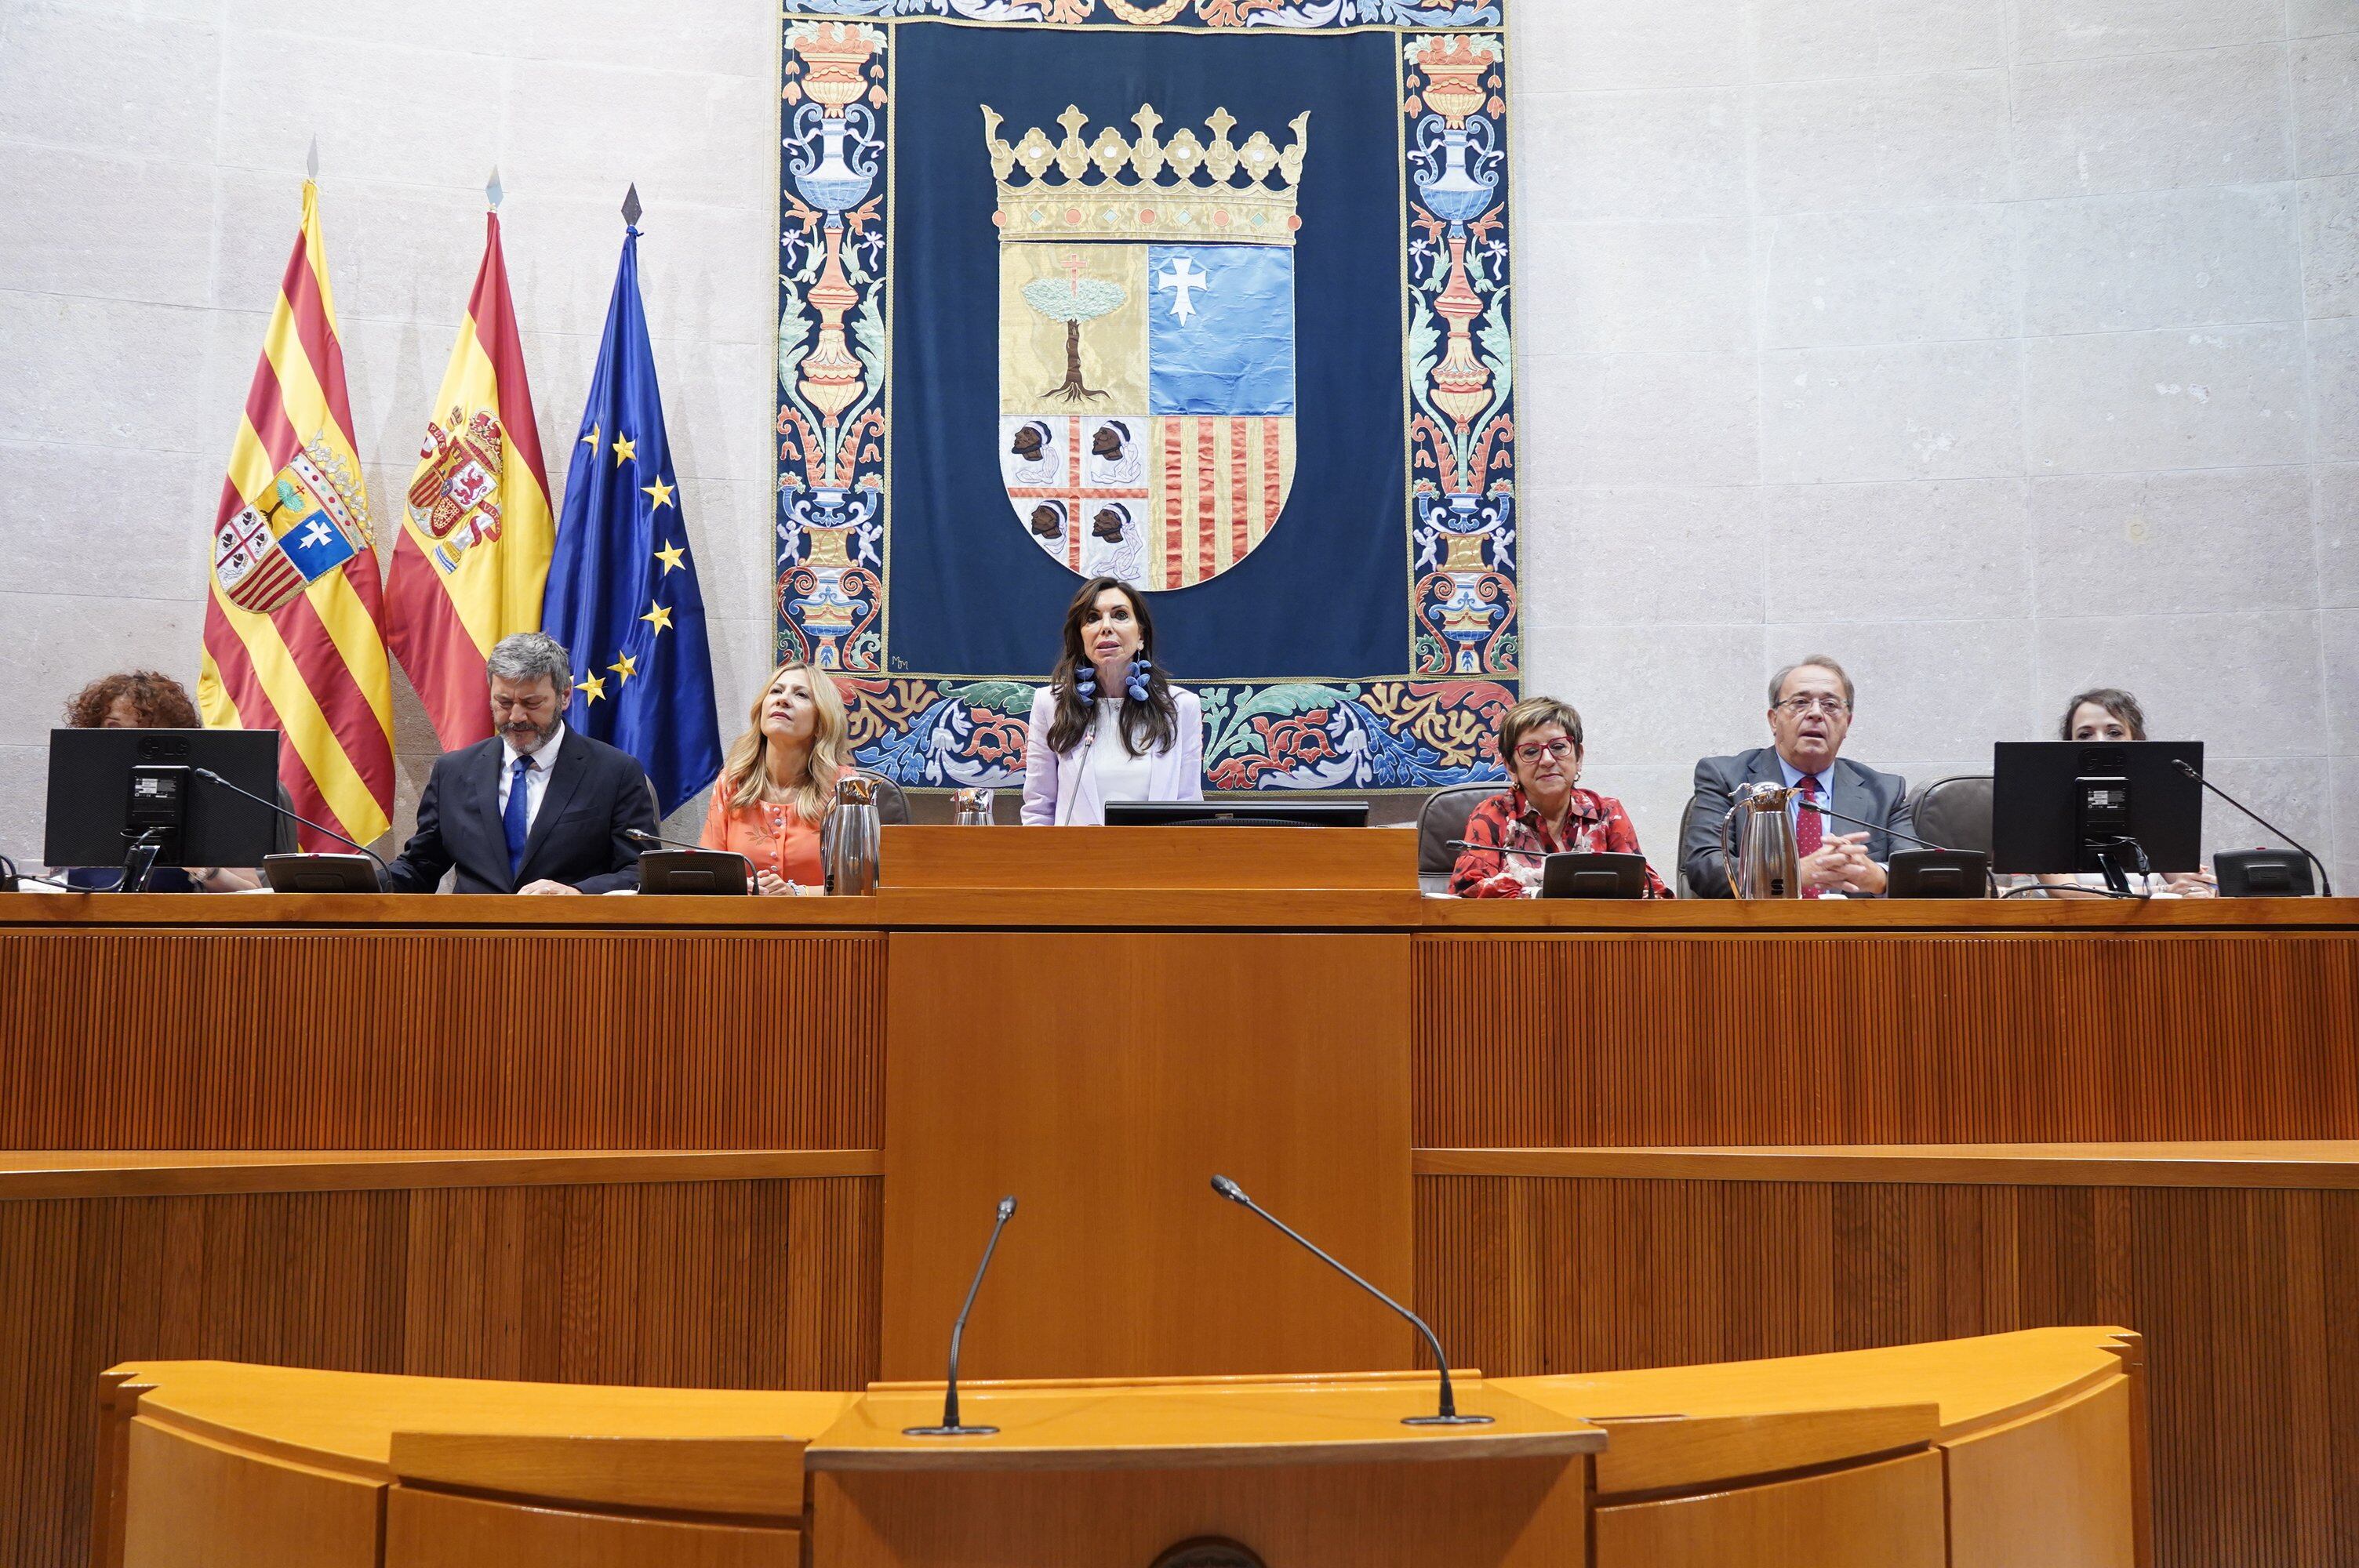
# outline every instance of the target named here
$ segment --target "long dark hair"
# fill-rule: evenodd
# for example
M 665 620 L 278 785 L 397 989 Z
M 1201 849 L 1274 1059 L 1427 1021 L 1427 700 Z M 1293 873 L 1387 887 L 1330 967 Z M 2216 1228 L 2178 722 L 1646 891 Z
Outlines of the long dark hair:
M 1177 736 L 1177 709 L 1160 662 L 1156 656 L 1153 621 L 1142 594 L 1120 579 L 1100 575 L 1086 581 L 1071 601 L 1064 618 L 1061 655 L 1049 678 L 1056 694 L 1056 713 L 1047 738 L 1051 751 L 1061 755 L 1071 751 L 1092 728 L 1094 711 L 1080 698 L 1076 680 L 1078 672 L 1092 665 L 1082 642 L 1083 618 L 1101 594 L 1109 589 L 1120 590 L 1127 600 L 1140 633 L 1140 651 L 1150 657 L 1146 700 L 1133 699 L 1125 690 L 1099 695 L 1121 697 L 1120 729 L 1125 747 L 1134 756 L 1167 750 Z

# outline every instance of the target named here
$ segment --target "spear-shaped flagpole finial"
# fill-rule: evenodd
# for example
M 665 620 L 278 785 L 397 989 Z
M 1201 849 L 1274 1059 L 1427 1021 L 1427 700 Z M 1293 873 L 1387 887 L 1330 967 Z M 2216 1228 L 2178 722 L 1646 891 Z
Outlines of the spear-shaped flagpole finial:
M 316 181 L 319 173 L 320 162 L 319 142 L 316 133 L 311 138 L 307 158 L 307 179 Z
M 626 225 L 636 228 L 643 211 L 634 182 L 628 189 L 621 209 Z
M 497 168 L 495 164 L 485 188 L 485 192 L 490 208 L 496 211 L 502 203 L 504 189 Z

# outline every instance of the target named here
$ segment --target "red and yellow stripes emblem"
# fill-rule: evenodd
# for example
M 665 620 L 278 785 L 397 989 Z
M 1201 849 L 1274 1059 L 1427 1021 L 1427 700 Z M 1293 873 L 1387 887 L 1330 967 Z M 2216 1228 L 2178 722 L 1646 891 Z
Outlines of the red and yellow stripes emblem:
M 486 247 L 469 306 L 424 431 L 419 460 L 408 493 L 387 585 L 389 643 L 418 691 L 445 749 L 455 749 L 492 734 L 484 665 L 493 645 L 511 633 L 539 630 L 555 529 L 549 490 L 505 266 L 497 214 L 488 214 Z
M 198 699 L 208 726 L 281 730 L 280 777 L 299 814 L 332 824 L 364 844 L 388 828 L 394 791 L 390 673 L 385 639 L 383 590 L 375 552 L 365 547 L 268 614 L 234 604 L 213 573 L 204 622 Z M 272 486 L 282 470 L 306 451 L 342 479 L 362 535 L 367 538 L 366 508 L 313 186 L 303 186 L 301 227 L 289 259 L 232 451 L 214 526 L 215 534 Z M 305 849 L 332 848 L 333 841 L 304 829 Z
M 1157 416 L 1152 422 L 1154 495 L 1152 499 L 1147 588 L 1169 590 L 1195 585 L 1231 569 L 1263 541 L 1277 521 L 1289 489 L 1295 458 L 1295 428 L 1290 416 Z

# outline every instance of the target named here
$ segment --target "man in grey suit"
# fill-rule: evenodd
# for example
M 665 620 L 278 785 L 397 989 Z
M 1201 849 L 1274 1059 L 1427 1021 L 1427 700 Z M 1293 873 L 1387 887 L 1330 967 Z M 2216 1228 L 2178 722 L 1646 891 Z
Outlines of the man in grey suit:
M 1691 814 L 1681 852 L 1682 871 L 1694 895 L 1728 898 L 1733 892 L 1717 836 L 1738 787 L 1760 782 L 1796 787 L 1832 811 L 1875 826 L 1865 829 L 1792 806 L 1805 897 L 1835 891 L 1853 897 L 1882 895 L 1895 834 L 1913 832 L 1905 779 L 1838 758 L 1854 713 L 1854 684 L 1834 659 L 1815 654 L 1779 671 L 1770 683 L 1768 719 L 1775 744 L 1731 756 L 1703 758 L 1697 765 L 1693 785 L 1701 806 Z

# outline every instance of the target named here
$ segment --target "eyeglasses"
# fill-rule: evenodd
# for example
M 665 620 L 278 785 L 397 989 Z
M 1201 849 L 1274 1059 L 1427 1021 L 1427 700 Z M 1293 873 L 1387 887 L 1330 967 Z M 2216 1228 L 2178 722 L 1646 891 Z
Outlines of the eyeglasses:
M 1549 742 L 1527 742 L 1516 747 L 1513 753 L 1516 761 L 1527 763 L 1536 762 L 1544 754 L 1559 761 L 1571 757 L 1577 749 L 1575 743 L 1567 738 Z
M 1831 716 L 1840 716 L 1848 711 L 1848 703 L 1842 698 L 1829 696 L 1805 695 L 1781 700 L 1772 706 L 1797 717 L 1811 711 L 1818 711 Z

